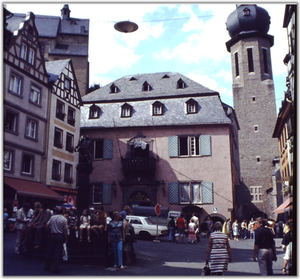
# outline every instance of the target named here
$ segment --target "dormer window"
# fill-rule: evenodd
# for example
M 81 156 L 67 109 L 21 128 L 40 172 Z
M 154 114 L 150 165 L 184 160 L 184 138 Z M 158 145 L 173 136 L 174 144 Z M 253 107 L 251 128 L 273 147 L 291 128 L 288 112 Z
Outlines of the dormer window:
M 95 104 L 91 106 L 89 112 L 89 118 L 91 119 L 95 119 L 100 117 L 100 108 L 96 105 Z
M 138 80 L 134 77 L 131 77 L 129 81 L 133 81 Z
M 184 81 L 180 78 L 177 82 L 177 89 L 182 89 L 186 88 L 186 85 Z
M 122 104 L 121 111 L 121 116 L 122 118 L 131 117 L 132 111 L 132 106 L 126 103 L 123 106 Z
M 143 85 L 142 91 L 148 91 L 152 90 L 152 89 L 148 82 L 145 81 Z
M 165 79 L 166 78 L 171 78 L 166 74 L 161 78 Z
M 118 87 L 113 83 L 110 87 L 110 93 L 116 93 L 120 91 Z
M 246 16 L 250 16 L 250 9 L 249 8 L 245 8 L 243 11 L 243 15 Z
M 163 113 L 163 104 L 161 102 L 157 101 L 153 103 L 152 106 L 152 114 L 155 115 L 162 115 Z
M 186 108 L 187 114 L 192 114 L 197 113 L 197 102 L 193 99 L 191 99 L 187 101 L 186 104 Z

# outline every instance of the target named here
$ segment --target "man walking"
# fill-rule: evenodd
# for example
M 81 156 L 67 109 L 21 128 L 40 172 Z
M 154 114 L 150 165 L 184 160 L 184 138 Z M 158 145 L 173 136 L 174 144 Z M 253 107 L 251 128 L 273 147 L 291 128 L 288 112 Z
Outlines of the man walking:
M 62 215 L 63 211 L 63 207 L 56 207 L 56 214 L 52 216 L 49 220 L 46 227 L 50 227 L 50 248 L 48 257 L 46 261 L 45 268 L 45 270 L 49 270 L 52 263 L 53 270 L 52 268 L 52 273 L 57 273 L 59 264 L 62 258 L 63 244 L 63 243 L 67 243 L 67 219 Z
M 257 228 L 255 232 L 254 252 L 253 259 L 254 261 L 258 261 L 259 269 L 260 267 L 260 272 L 262 276 L 271 275 L 273 275 L 272 260 L 277 261 L 276 251 L 274 237 L 270 229 L 265 227 L 265 223 L 263 219 L 260 217 L 255 220 L 257 221 L 256 222 Z

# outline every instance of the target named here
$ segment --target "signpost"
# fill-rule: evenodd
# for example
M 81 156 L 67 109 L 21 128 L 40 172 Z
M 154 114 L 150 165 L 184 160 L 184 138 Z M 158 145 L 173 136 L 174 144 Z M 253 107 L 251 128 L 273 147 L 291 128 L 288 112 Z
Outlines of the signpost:
M 155 207 L 155 212 L 157 215 L 157 226 L 156 235 L 156 239 L 152 241 L 154 242 L 158 242 L 156 243 L 160 242 L 158 239 L 158 217 L 161 213 L 161 205 L 157 204 Z

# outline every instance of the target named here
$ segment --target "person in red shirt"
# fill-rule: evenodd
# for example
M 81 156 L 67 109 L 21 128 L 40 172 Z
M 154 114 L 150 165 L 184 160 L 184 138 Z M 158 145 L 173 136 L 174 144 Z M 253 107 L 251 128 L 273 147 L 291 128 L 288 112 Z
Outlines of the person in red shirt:
M 182 239 L 182 244 L 184 241 L 184 239 L 185 231 L 187 227 L 186 220 L 183 218 L 184 216 L 182 213 L 179 218 L 178 218 L 176 222 L 177 228 L 177 237 L 175 241 L 177 244 L 178 242 L 179 237 L 183 238 Z

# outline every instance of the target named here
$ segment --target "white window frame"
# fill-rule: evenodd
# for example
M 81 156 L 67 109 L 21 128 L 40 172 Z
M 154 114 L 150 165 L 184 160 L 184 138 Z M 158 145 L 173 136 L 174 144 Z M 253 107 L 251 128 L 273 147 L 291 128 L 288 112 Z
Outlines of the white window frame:
M 28 62 L 32 65 L 34 65 L 35 53 L 35 51 L 31 48 L 29 48 Z
M 184 136 L 179 136 L 179 157 L 199 156 L 200 156 L 200 136 L 188 136 L 182 137 Z M 180 148 L 181 144 L 181 140 L 184 140 L 182 139 L 187 139 L 187 148 L 188 154 L 186 155 L 182 155 L 181 152 Z M 196 140 L 198 140 L 198 149 L 197 151 L 196 148 Z M 198 154 L 197 153 L 198 150 Z
M 263 199 L 262 186 L 250 186 L 250 193 L 252 197 L 252 202 L 254 203 L 263 202 Z
M 122 107 L 122 111 L 121 116 L 124 117 L 130 117 L 131 115 L 131 108 L 126 106 L 127 107 Z
M 31 175 L 33 174 L 33 156 L 31 156 L 27 154 L 23 154 L 22 163 L 22 171 L 21 169 L 22 174 Z M 29 164 L 29 165 L 27 168 L 25 165 L 26 161 L 25 163 L 25 156 L 30 159 Z M 29 171 L 27 171 L 27 169 L 29 166 Z
M 9 171 L 13 170 L 12 169 L 12 164 L 13 152 L 8 150 L 5 150 L 4 153 L 4 157 L 3 166 L 4 170 Z
M 14 74 L 11 74 L 10 78 L 9 89 L 9 90 L 18 95 L 21 95 L 21 91 L 22 79 L 18 76 Z
M 30 100 L 31 102 L 36 104 L 40 104 L 40 97 L 41 93 L 40 89 L 32 85 L 31 87 L 30 94 Z
M 37 122 L 33 120 L 29 119 L 26 122 L 26 126 L 25 133 L 26 137 L 33 138 L 31 139 L 36 139 L 37 135 Z
M 21 48 L 21 52 L 20 57 L 24 60 L 26 60 L 27 56 L 27 45 L 24 43 L 22 43 Z
M 162 113 L 162 105 L 161 104 L 159 105 L 154 105 L 153 108 L 153 115 L 161 115 Z
M 187 112 L 190 113 L 196 113 L 196 103 L 188 103 L 187 106 Z
M 179 182 L 179 190 L 180 200 L 180 204 L 201 204 L 203 203 L 203 199 L 202 188 L 201 182 L 197 181 L 191 182 Z

